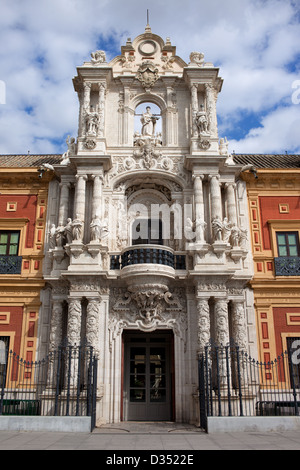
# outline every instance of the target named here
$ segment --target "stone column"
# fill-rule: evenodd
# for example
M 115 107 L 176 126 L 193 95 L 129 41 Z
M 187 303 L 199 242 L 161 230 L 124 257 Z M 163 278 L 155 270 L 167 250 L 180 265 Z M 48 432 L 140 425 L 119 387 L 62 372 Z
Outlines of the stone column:
M 237 225 L 237 211 L 236 207 L 235 188 L 235 183 L 226 183 L 225 187 L 226 189 L 226 195 L 227 211 L 227 215 L 228 221 L 232 223 L 233 224 Z
M 69 197 L 69 193 L 70 183 L 62 180 L 60 184 L 60 194 L 59 213 L 58 224 L 62 224 L 65 225 L 67 220 L 68 214 Z
M 87 314 L 86 323 L 86 336 L 88 345 L 93 347 L 93 352 L 95 356 L 99 357 L 99 347 L 100 325 L 100 307 L 101 299 L 98 295 L 97 297 L 88 298 Z
M 221 193 L 220 188 L 219 175 L 209 175 L 210 186 L 211 204 L 211 218 L 214 219 L 217 217 L 222 218 L 222 208 Z
M 194 177 L 194 187 L 195 209 L 195 213 L 196 235 L 196 241 L 204 241 L 204 231 L 206 225 L 204 221 L 204 208 L 203 193 L 202 182 L 203 176 L 198 175 Z
M 210 310 L 208 302 L 209 298 L 198 298 L 197 301 L 198 325 L 198 336 L 199 350 L 200 354 L 204 352 L 205 347 L 208 346 L 211 335 L 210 330 Z
M 92 211 L 92 217 L 97 216 L 101 219 L 102 213 L 102 188 L 103 176 L 101 175 L 92 175 L 93 183 L 93 190 Z
M 75 197 L 75 209 L 74 211 L 76 219 L 80 219 L 83 224 L 85 220 L 85 204 L 86 186 L 87 176 L 85 175 L 77 175 L 76 178 L 77 179 Z
M 215 332 L 215 341 L 218 348 L 219 379 L 221 388 L 227 387 L 228 381 L 229 376 L 231 381 L 231 376 L 230 359 L 229 362 L 229 367 L 226 360 L 226 350 L 225 346 L 229 346 L 229 332 L 228 309 L 228 299 L 220 299 L 216 298 L 214 308 Z

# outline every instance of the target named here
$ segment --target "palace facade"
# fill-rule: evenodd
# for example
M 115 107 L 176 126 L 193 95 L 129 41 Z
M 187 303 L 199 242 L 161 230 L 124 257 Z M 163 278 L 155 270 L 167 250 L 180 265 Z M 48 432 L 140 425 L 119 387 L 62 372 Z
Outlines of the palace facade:
M 228 152 L 226 139 L 218 135 L 216 107 L 222 84 L 218 68 L 204 60 L 203 54 L 192 52 L 188 63 L 177 56 L 175 46 L 154 34 L 147 24 L 145 32 L 122 47 L 121 54 L 107 64 L 104 51 L 97 51 L 77 71 L 73 84 L 79 100 L 79 116 L 78 137 L 68 140 L 68 149 L 59 164 L 54 165 L 56 178 L 50 182 L 48 209 L 48 232 L 44 276 L 47 286 L 44 302 L 44 311 L 51 311 L 51 321 L 41 319 L 43 331 L 49 329 L 40 351 L 55 350 L 64 337 L 72 344 L 78 344 L 85 337 L 93 346 L 99 358 L 97 419 L 99 423 L 126 420 L 175 420 L 179 422 L 198 422 L 198 384 L 197 363 L 198 355 L 211 340 L 218 344 L 224 344 L 232 340 L 255 356 L 256 350 L 255 318 L 252 292 L 247 285 L 254 275 L 249 234 L 246 184 L 240 176 L 244 166 L 235 163 Z
M 208 345 L 224 346 L 232 342 L 252 357 L 265 361 L 271 360 L 300 335 L 299 270 L 299 156 L 230 155 L 226 138 L 218 134 L 217 102 L 223 83 L 217 67 L 206 61 L 202 53 L 191 52 L 188 62 L 177 56 L 175 46 L 153 33 L 149 25 L 133 42 L 129 37 L 119 56 L 107 63 L 105 51 L 96 51 L 78 70 L 73 82 L 79 105 L 78 136 L 67 139 L 68 149 L 62 156 L 1 156 L 0 235 L 1 262 L 6 263 L 1 278 L 0 336 L 2 342 L 28 359 L 41 359 L 57 350 L 64 340 L 74 347 L 86 340 L 98 358 L 97 423 L 112 423 L 124 420 L 172 420 L 197 424 L 199 420 L 198 358 Z

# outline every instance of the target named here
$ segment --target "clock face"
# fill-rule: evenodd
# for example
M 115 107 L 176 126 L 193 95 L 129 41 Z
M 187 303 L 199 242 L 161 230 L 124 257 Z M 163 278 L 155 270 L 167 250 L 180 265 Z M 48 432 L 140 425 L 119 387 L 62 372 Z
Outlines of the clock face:
M 149 56 L 153 55 L 156 51 L 157 50 L 157 46 L 155 42 L 151 40 L 146 40 L 139 45 L 139 49 L 138 47 L 140 53 L 145 56 Z

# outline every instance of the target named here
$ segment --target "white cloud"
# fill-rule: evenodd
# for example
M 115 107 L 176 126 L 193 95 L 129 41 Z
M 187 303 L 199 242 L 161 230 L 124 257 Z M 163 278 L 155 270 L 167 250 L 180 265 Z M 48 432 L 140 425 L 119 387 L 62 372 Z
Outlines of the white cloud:
M 76 72 L 76 67 L 89 59 L 91 52 L 97 48 L 107 49 L 108 60 L 118 53 L 128 37 L 133 38 L 143 32 L 146 24 L 146 10 L 150 7 L 150 23 L 153 31 L 164 39 L 168 36 L 177 48 L 177 53 L 188 63 L 191 50 L 204 51 L 206 60 L 220 66 L 220 74 L 225 80 L 218 104 L 218 112 L 222 120 L 221 132 L 233 133 L 238 120 L 248 113 L 257 113 L 257 120 L 261 119 L 261 127 L 246 130 L 232 142 L 236 150 L 254 152 L 276 152 L 275 143 L 278 151 L 299 148 L 296 132 L 291 131 L 298 115 L 300 106 L 288 106 L 292 93 L 292 83 L 300 77 L 299 67 L 296 62 L 293 67 L 286 67 L 300 56 L 299 29 L 299 3 L 291 0 L 204 0 L 165 0 L 152 0 L 151 5 L 140 0 L 33 0 L 1 1 L 0 33 L 0 79 L 6 84 L 6 105 L 0 104 L 0 153 L 34 153 L 61 152 L 65 150 L 64 136 L 68 133 L 76 134 L 78 111 L 77 98 L 71 81 Z M 281 127 L 287 130 L 276 134 L 272 140 L 270 133 L 275 132 L 281 118 L 285 120 Z M 57 146 L 54 142 L 62 140 L 63 146 Z M 288 137 L 288 128 L 292 134 Z
M 235 151 L 235 153 L 296 153 L 296 154 L 300 153 L 300 142 L 299 138 L 300 120 L 300 105 L 290 105 L 290 106 L 279 108 L 271 112 L 261 120 L 261 127 L 258 127 L 251 129 L 245 138 L 239 141 L 233 140 L 230 143 L 230 152 Z

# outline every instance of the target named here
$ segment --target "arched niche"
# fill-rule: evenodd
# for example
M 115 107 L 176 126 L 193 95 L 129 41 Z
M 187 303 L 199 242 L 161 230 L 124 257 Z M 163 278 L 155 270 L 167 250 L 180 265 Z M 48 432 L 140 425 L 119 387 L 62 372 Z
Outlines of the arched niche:
M 166 104 L 163 98 L 154 94 L 147 93 L 135 96 L 132 100 L 130 104 L 130 110 L 134 120 L 134 134 L 143 134 L 142 128 L 143 126 L 141 121 L 143 114 L 147 112 L 146 108 L 149 107 L 151 108 L 151 114 L 157 118 L 156 121 L 153 137 L 158 135 L 161 136 L 162 144 L 165 145 L 166 139 L 165 133 L 166 125 L 165 119 L 166 115 Z

